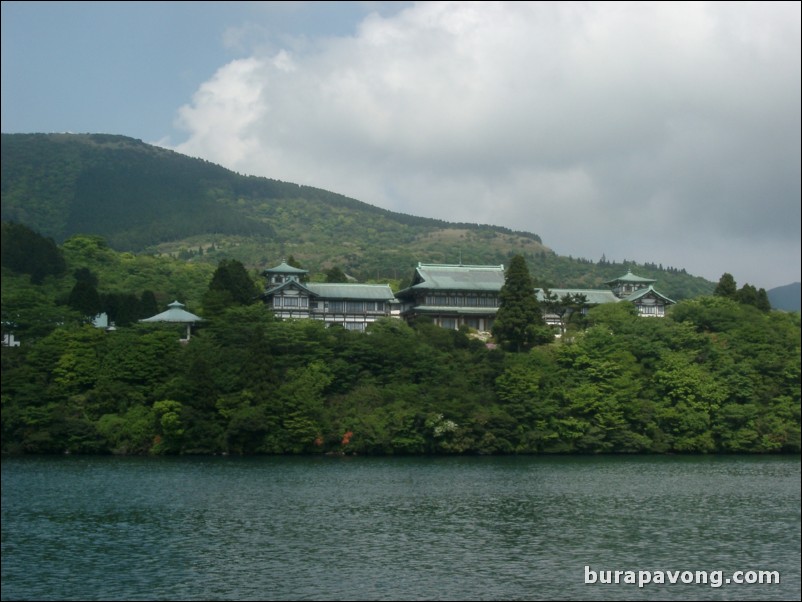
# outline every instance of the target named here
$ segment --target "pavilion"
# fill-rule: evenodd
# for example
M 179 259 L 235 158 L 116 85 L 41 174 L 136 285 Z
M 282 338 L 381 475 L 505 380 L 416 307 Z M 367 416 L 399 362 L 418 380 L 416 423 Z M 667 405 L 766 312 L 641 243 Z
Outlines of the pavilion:
M 159 322 L 178 323 L 185 323 L 187 327 L 186 339 L 181 339 L 182 342 L 187 342 L 190 338 L 192 325 L 204 319 L 183 309 L 184 305 L 176 300 L 168 305 L 169 309 L 163 312 L 149 318 L 139 320 L 140 322 L 151 323 Z

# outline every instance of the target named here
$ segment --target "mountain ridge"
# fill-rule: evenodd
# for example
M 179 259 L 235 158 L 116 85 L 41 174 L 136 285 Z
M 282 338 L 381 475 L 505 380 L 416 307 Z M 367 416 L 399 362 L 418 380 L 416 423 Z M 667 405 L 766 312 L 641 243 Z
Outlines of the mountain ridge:
M 676 299 L 711 293 L 714 284 L 680 269 L 627 261 L 619 263 L 558 256 L 535 234 L 492 225 L 448 222 L 390 211 L 330 191 L 261 177 L 241 175 L 215 164 L 123 136 L 108 134 L 2 134 L 2 220 L 18 221 L 61 243 L 74 234 L 100 234 L 115 250 L 141 253 L 181 255 L 189 261 L 214 261 L 222 256 L 238 259 L 255 270 L 268 267 L 291 255 L 314 273 L 336 266 L 362 280 L 405 278 L 417 262 L 491 264 L 507 263 L 516 253 L 524 256 L 538 280 L 548 286 L 596 287 L 631 268 L 643 275 L 657 279 L 659 288 Z
M 767 291 L 768 298 L 773 308 L 788 311 L 794 311 L 799 312 L 802 308 L 802 283 L 798 282 L 788 284 L 773 288 Z

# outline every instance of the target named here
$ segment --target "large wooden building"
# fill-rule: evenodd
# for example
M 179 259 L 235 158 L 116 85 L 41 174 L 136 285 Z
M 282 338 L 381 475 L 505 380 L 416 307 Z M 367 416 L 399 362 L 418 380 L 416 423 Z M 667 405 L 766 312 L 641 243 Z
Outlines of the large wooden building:
M 456 329 L 464 325 L 480 331 L 489 331 L 492 327 L 499 305 L 499 293 L 505 281 L 504 265 L 492 266 L 432 264 L 419 263 L 414 273 L 411 286 L 398 292 L 396 296 L 401 304 L 400 316 L 408 321 L 419 316 L 428 316 L 438 325 L 445 328 Z
M 315 319 L 354 330 L 364 330 L 371 323 L 383 317 L 396 316 L 409 321 L 425 316 L 441 327 L 455 329 L 465 326 L 480 331 L 490 331 L 500 304 L 499 295 L 505 280 L 504 265 L 418 264 L 413 275 L 412 284 L 394 295 L 388 285 L 308 283 L 303 281 L 308 271 L 283 264 L 263 271 L 267 281 L 262 298 L 278 317 Z M 635 304 L 641 316 L 663 317 L 667 307 L 675 302 L 653 289 L 654 280 L 636 276 L 629 271 L 624 276 L 605 282 L 609 289 L 548 289 L 551 299 L 582 296 L 583 302 L 580 312 L 597 305 L 625 301 Z M 550 313 L 545 311 L 545 322 L 555 326 L 564 326 L 565 312 Z M 532 291 L 542 303 L 546 300 L 542 288 Z
M 563 288 L 546 289 L 553 299 L 584 297 L 584 303 L 581 310 L 584 314 L 592 307 L 602 304 L 626 301 L 636 306 L 639 315 L 646 317 L 664 317 L 668 306 L 675 304 L 673 300 L 654 289 L 655 280 L 637 276 L 628 271 L 625 275 L 606 282 L 608 289 L 567 289 Z M 546 322 L 555 326 L 564 326 L 563 316 L 558 313 L 550 313 L 546 312 L 544 316 Z M 546 301 L 544 289 L 537 289 L 538 300 L 542 303 Z
M 302 282 L 308 272 L 283 263 L 278 266 L 267 269 L 263 272 L 267 279 L 265 290 L 261 297 L 278 318 L 303 318 L 319 320 L 329 325 L 337 324 L 347 329 L 363 331 L 371 323 L 383 317 L 389 316 L 395 301 L 393 293 L 388 285 L 314 283 Z

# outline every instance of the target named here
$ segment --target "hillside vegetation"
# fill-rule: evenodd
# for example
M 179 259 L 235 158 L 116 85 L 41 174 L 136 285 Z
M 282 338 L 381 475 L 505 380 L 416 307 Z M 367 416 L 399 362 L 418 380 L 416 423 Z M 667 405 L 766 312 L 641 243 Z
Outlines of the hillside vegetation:
M 732 295 L 701 296 L 672 306 L 666 319 L 643 319 L 627 303 L 600 305 L 570 327 L 568 337 L 539 339 L 531 350 L 514 352 L 488 347 L 465 330 L 444 330 L 422 319 L 410 325 L 389 317 L 370 326 L 368 335 L 330 327 L 314 320 L 276 320 L 267 306 L 254 298 L 259 276 L 232 259 L 213 264 L 117 252 L 96 235 L 74 235 L 59 246 L 19 224 L 2 224 L 2 334 L 13 334 L 22 344 L 2 348 L 2 453 L 65 453 L 166 454 L 358 453 L 362 454 L 680 452 L 800 453 L 800 315 L 757 308 L 732 285 Z M 175 298 L 204 318 L 188 342 L 178 343 L 185 333 L 184 324 L 141 324 L 138 319 L 160 312 Z M 93 327 L 88 319 L 102 308 L 117 324 L 116 331 Z
M 189 157 L 124 136 L 92 134 L 2 134 L 2 220 L 24 224 L 60 244 L 75 235 L 100 235 L 112 249 L 144 255 L 170 255 L 191 263 L 213 265 L 225 258 L 237 259 L 253 270 L 262 270 L 291 255 L 314 274 L 336 267 L 360 281 L 383 281 L 400 286 L 418 262 L 505 264 L 516 254 L 525 256 L 539 285 L 554 287 L 603 287 L 603 282 L 621 275 L 630 267 L 641 276 L 655 278 L 660 291 L 677 300 L 712 293 L 714 284 L 674 267 L 632 262 L 620 263 L 556 256 L 536 234 L 487 225 L 446 222 L 388 211 L 332 192 L 261 177 L 245 177 L 203 160 Z

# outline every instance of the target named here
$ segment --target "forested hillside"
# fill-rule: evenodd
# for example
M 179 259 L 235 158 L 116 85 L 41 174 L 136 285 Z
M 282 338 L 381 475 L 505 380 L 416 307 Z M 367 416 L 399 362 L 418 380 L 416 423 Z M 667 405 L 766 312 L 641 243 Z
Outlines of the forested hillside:
M 404 454 L 447 453 L 640 453 L 800 452 L 800 314 L 766 313 L 721 297 L 704 297 L 679 303 L 665 320 L 637 318 L 626 303 L 592 309 L 588 327 L 568 342 L 545 344 L 523 354 L 493 350 L 465 334 L 421 322 L 411 326 L 389 317 L 371 326 L 368 335 L 325 326 L 316 320 L 277 322 L 263 305 L 231 307 L 199 329 L 187 345 L 179 345 L 182 326 L 137 325 L 108 332 L 90 326 L 66 325 L 25 346 L 2 349 L 2 449 L 3 453 L 234 454 L 313 453 Z
M 452 223 L 391 212 L 332 192 L 266 178 L 241 176 L 222 167 L 122 136 L 57 134 L 2 134 L 2 220 L 21 223 L 61 244 L 73 235 L 100 235 L 112 249 L 140 254 L 171 255 L 193 263 L 215 264 L 222 259 L 231 257 L 256 270 L 267 268 L 291 255 L 314 273 L 337 267 L 360 281 L 378 280 L 401 284 L 418 262 L 505 264 L 516 254 L 525 256 L 539 285 L 555 287 L 595 287 L 632 269 L 640 275 L 657 279 L 659 290 L 675 300 L 712 292 L 713 282 L 687 274 L 681 267 L 637 263 L 635 256 L 626 263 L 558 256 L 542 243 L 540 235 L 488 225 Z
M 74 235 L 60 246 L 20 225 L 3 224 L 2 311 L 3 333 L 15 334 L 21 345 L 2 349 L 2 451 L 8 453 L 103 453 L 136 454 L 239 453 L 380 453 L 800 452 L 800 315 L 763 309 L 722 279 L 717 294 L 679 302 L 664 320 L 639 318 L 628 303 L 598 306 L 584 319 L 573 322 L 563 340 L 540 337 L 516 353 L 488 347 L 465 331 L 444 330 L 423 320 L 410 326 L 394 318 L 377 322 L 365 335 L 307 320 L 280 322 L 254 296 L 261 282 L 234 259 L 212 264 L 116 252 L 98 236 Z M 175 298 L 205 318 L 187 344 L 179 344 L 184 325 L 142 324 L 138 319 L 160 312 Z M 89 318 L 102 309 L 118 324 L 115 331 L 89 325 Z

